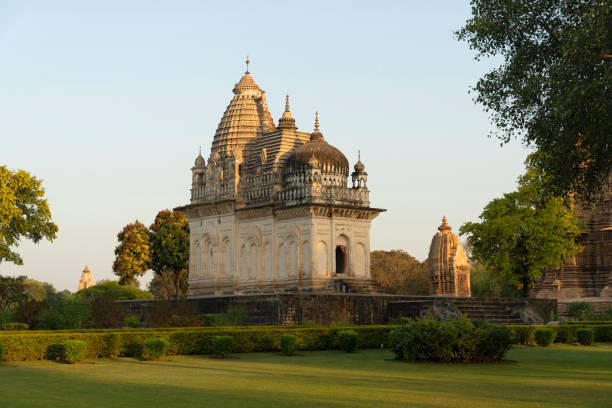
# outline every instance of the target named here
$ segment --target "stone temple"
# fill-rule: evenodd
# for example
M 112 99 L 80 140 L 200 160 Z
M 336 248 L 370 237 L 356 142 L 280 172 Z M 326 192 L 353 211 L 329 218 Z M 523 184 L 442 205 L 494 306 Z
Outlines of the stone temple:
M 584 248 L 581 253 L 571 256 L 560 270 L 546 270 L 541 279 L 536 283 L 535 290 L 536 297 L 565 299 L 574 298 L 592 298 L 596 297 L 607 298 L 612 297 L 612 174 L 604 186 L 603 195 L 598 203 L 591 208 L 584 208 L 579 205 L 575 205 L 574 209 L 579 220 L 585 228 L 577 242 Z
M 433 236 L 430 248 L 429 255 L 427 261 L 430 279 L 430 294 L 437 296 L 450 296 L 471 297 L 470 276 L 470 265 L 467 257 L 457 235 L 451 232 L 452 228 L 447 222 L 447 218 L 443 217 L 442 223 L 438 228 L 438 233 Z
M 198 154 L 192 169 L 191 203 L 177 209 L 188 216 L 190 227 L 190 247 L 189 278 L 190 296 L 325 291 L 342 291 L 348 287 L 374 288 L 370 275 L 370 223 L 383 209 L 371 208 L 364 164 L 359 159 L 350 174 L 349 162 L 342 152 L 327 142 L 319 127 L 317 114 L 313 133 L 298 131 L 287 98 L 284 112 L 276 125 L 267 106 L 265 93 L 249 73 L 248 69 L 233 89 L 234 96 L 225 111 L 214 136 L 208 160 Z
M 82 272 L 78 287 L 78 290 L 85 289 L 95 285 L 92 275 L 92 274 L 88 266 L 85 266 L 84 270 Z

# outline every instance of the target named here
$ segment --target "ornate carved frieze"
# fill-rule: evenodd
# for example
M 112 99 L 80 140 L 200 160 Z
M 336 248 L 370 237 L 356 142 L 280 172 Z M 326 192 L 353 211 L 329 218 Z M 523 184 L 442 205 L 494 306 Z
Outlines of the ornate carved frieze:
M 249 209 L 240 209 L 237 213 L 237 218 L 240 220 L 245 220 L 249 219 L 265 217 L 273 215 L 273 206 L 268 206 L 264 207 Z
M 215 202 L 204 204 L 196 204 L 188 205 L 183 207 L 179 207 L 176 209 L 186 214 L 189 219 L 194 218 L 198 218 L 212 216 L 222 215 L 234 212 L 234 201 L 224 201 L 222 202 Z

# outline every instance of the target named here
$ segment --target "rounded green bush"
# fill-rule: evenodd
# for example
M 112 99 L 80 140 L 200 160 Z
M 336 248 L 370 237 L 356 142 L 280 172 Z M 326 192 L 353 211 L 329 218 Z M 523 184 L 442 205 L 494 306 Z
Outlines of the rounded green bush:
M 297 347 L 297 336 L 290 334 L 282 334 L 279 340 L 280 350 L 282 354 L 290 356 L 295 354 Z
M 134 328 L 140 328 L 141 323 L 139 318 L 136 316 L 129 316 L 124 318 L 124 325 L 125 327 Z
M 577 336 L 578 342 L 582 345 L 588 346 L 592 345 L 594 337 L 594 333 L 593 329 L 589 328 L 581 328 L 577 330 Z
M 18 331 L 29 330 L 29 325 L 25 323 L 5 323 L 0 326 L 0 330 L 7 331 Z
M 167 352 L 169 343 L 166 339 L 159 337 L 152 337 L 146 339 L 144 343 L 144 351 L 145 357 L 149 360 L 156 360 L 163 356 Z
M 77 340 L 67 340 L 63 343 L 64 349 L 64 359 L 70 363 L 74 363 L 82 361 L 85 357 L 86 352 L 87 348 L 87 344 L 85 341 Z
M 348 353 L 355 352 L 357 348 L 358 336 L 357 332 L 353 330 L 343 330 L 338 333 L 338 343 L 341 350 Z
M 234 340 L 233 336 L 225 335 L 220 336 L 213 336 L 213 351 L 217 356 L 222 357 L 228 357 L 232 352 L 234 348 Z
M 64 344 L 49 344 L 46 349 L 45 354 L 45 358 L 49 360 L 64 360 L 65 358 L 65 349 Z
M 552 345 L 554 338 L 554 330 L 547 328 L 539 328 L 535 330 L 534 335 L 535 341 L 538 346 L 546 347 Z
M 487 325 L 482 327 L 476 327 L 470 322 L 464 319 L 440 322 L 434 320 L 426 319 L 409 322 L 405 325 L 392 330 L 389 335 L 389 344 L 397 359 L 413 362 L 418 361 L 431 361 L 447 363 L 454 362 L 478 362 L 501 361 L 511 346 L 513 338 L 510 330 L 506 328 Z

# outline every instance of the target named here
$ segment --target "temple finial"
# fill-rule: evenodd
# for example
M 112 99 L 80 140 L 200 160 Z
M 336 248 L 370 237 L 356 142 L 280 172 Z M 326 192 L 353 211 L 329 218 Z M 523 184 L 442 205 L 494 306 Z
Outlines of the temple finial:
M 199 147 L 199 155 L 201 155 L 201 144 Z
M 358 150 L 358 161 L 360 161 L 360 150 Z
M 289 100 L 289 96 L 287 93 L 286 97 L 286 101 L 285 112 L 290 112 Z
M 315 131 L 319 131 L 319 126 L 318 111 L 316 111 L 315 116 Z
M 249 74 L 250 72 L 249 73 L 249 68 L 250 60 L 248 55 L 247 54 L 246 63 L 246 69 L 245 74 Z
M 447 217 L 445 216 L 443 216 L 442 223 L 438 228 L 439 231 L 449 231 L 453 228 L 449 226 L 447 222 Z

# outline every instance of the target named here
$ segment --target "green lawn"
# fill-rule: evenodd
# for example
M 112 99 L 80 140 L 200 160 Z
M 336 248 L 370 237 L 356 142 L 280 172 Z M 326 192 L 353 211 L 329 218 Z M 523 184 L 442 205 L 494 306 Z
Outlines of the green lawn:
M 47 361 L 8 363 L 0 365 L 0 407 L 210 407 L 244 408 L 253 407 L 524 407 L 612 407 L 612 344 L 599 344 L 593 347 L 555 345 L 547 349 L 525 346 L 515 348 L 506 356 L 511 361 L 499 364 L 474 365 L 412 364 L 394 361 L 392 353 L 378 350 L 360 351 L 354 355 L 337 352 L 302 352 L 300 356 L 286 357 L 271 353 L 240 354 L 231 359 L 221 360 L 203 356 L 182 356 L 166 357 L 159 361 L 141 361 L 129 358 L 89 360 L 77 366 Z

